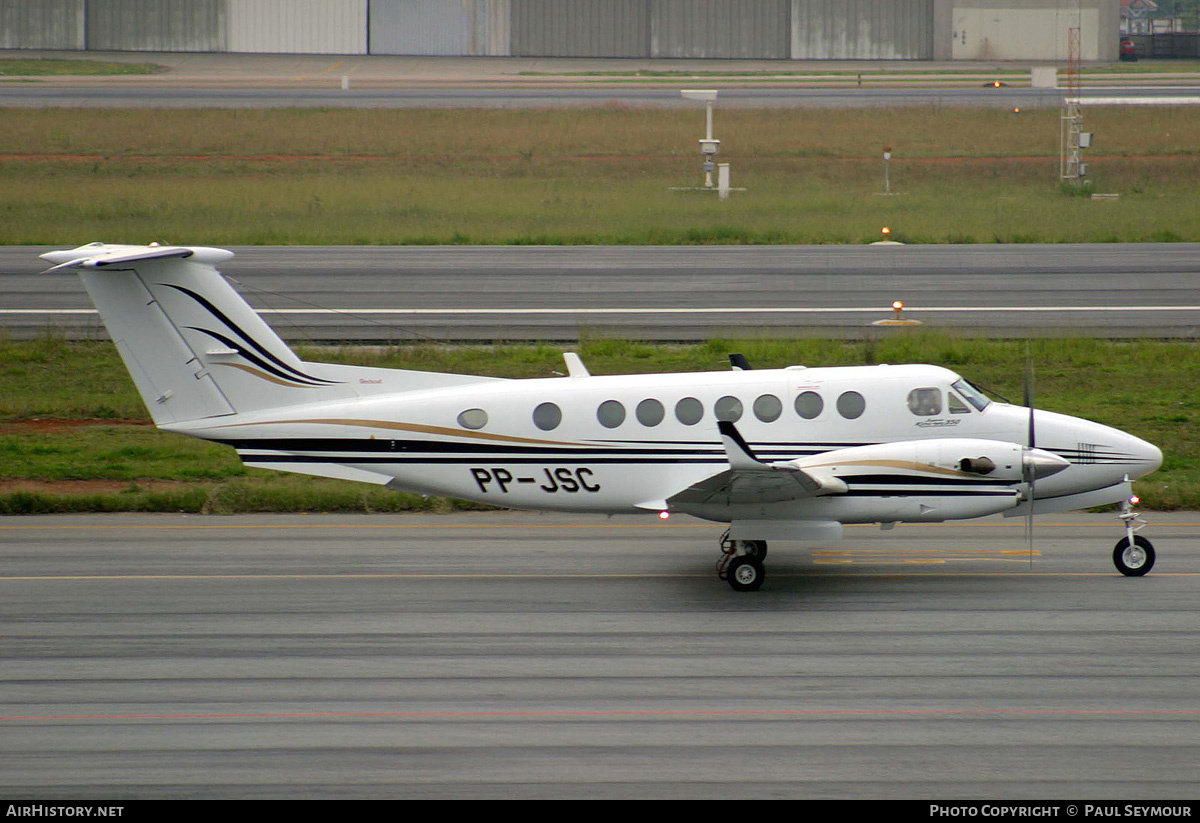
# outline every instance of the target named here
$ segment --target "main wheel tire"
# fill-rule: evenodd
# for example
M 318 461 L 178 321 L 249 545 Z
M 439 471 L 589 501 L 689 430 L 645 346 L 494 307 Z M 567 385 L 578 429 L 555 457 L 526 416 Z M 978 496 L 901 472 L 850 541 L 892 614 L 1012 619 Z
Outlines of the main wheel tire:
M 727 580 L 733 589 L 740 592 L 749 591 L 754 591 L 760 588 L 765 578 L 765 570 L 760 559 L 752 555 L 742 555 L 734 559 L 730 564 L 727 570 Z
M 1114 565 L 1124 576 L 1142 576 L 1149 572 L 1155 563 L 1156 556 L 1152 543 L 1143 537 L 1134 534 L 1132 547 L 1127 538 L 1123 538 L 1114 546 L 1113 559 Z

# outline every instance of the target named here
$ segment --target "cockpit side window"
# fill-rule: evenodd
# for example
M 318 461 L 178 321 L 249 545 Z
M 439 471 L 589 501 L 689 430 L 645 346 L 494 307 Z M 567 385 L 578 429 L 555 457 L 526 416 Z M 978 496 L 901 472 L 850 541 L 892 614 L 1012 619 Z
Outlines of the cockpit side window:
M 953 392 L 948 392 L 947 397 L 948 409 L 951 414 L 970 414 L 970 409 L 966 403 L 962 400 Z
M 951 386 L 971 405 L 978 411 L 983 412 L 991 402 L 985 395 L 964 379 L 960 379 Z
M 940 389 L 933 387 L 924 387 L 911 390 L 908 396 L 908 406 L 913 415 L 924 416 L 940 415 L 942 407 L 942 395 Z

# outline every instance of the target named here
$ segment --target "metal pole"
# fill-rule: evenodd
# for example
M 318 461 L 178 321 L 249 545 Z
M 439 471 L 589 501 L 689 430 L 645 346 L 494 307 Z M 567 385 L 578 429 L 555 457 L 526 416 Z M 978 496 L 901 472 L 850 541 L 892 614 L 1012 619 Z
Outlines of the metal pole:
M 713 101 L 709 99 L 706 103 L 706 140 L 713 140 Z M 705 188 L 713 188 L 713 176 L 711 171 L 705 171 Z M 711 158 L 706 157 L 706 167 L 710 164 Z

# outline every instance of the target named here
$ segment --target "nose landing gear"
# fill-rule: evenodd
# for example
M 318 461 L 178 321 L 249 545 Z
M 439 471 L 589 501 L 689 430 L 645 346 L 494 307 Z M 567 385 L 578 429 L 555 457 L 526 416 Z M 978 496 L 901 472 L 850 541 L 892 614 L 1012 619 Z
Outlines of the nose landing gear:
M 1141 519 L 1138 512 L 1133 511 L 1130 500 L 1122 502 L 1118 517 L 1123 521 L 1126 533 L 1125 537 L 1118 541 L 1113 552 L 1113 561 L 1118 571 L 1127 576 L 1142 576 L 1149 572 L 1154 564 L 1156 557 L 1154 548 L 1149 540 L 1134 533 L 1146 525 L 1146 521 Z

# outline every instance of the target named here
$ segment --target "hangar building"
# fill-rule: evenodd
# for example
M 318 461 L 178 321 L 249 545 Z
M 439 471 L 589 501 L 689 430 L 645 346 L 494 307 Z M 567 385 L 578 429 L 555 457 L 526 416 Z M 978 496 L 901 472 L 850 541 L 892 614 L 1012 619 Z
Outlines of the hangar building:
M 1079 27 L 1082 60 L 1117 60 L 1119 44 L 1119 0 L 726 0 L 0 0 L 0 49 L 28 49 L 178 52 L 304 53 L 475 56 L 901 60 L 1065 60 L 1068 29 Z

